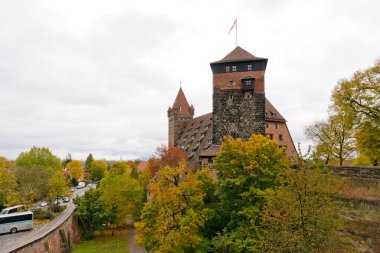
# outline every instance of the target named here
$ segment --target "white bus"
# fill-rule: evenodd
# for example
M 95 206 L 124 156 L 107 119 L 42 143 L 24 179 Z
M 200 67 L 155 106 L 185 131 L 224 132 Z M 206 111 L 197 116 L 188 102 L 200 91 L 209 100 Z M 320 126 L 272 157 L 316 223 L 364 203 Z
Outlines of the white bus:
M 33 212 L 27 211 L 25 212 L 15 213 L 4 215 L 0 215 L 0 234 L 5 233 L 14 233 L 18 231 L 24 230 L 33 229 Z

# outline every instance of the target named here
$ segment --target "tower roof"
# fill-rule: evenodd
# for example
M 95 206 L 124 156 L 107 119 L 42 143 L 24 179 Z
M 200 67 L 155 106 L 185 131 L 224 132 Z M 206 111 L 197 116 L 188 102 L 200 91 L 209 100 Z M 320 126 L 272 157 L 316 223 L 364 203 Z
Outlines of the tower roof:
M 268 59 L 264 58 L 257 57 L 248 52 L 242 48 L 238 46 L 237 47 L 222 59 L 218 61 L 211 63 L 213 64 L 218 63 L 237 62 L 243 61 L 262 60 L 266 60 Z
M 172 107 L 172 109 L 176 109 L 177 114 L 180 115 L 192 115 L 193 113 L 193 109 L 189 104 L 183 91 L 181 87 L 180 88 L 177 95 Z

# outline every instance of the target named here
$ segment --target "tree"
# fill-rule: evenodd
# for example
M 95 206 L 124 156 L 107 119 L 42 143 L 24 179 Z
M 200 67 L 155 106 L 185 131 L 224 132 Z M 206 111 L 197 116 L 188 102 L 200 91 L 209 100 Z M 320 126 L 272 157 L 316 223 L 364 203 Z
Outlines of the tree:
M 85 164 L 85 168 L 86 170 L 90 170 L 92 165 L 92 163 L 94 160 L 93 155 L 90 153 L 86 159 Z
M 70 178 L 74 179 L 77 181 L 79 181 L 83 179 L 83 165 L 81 161 L 77 160 L 72 160 L 74 161 L 69 162 L 66 166 L 70 174 Z
M 209 215 L 209 210 L 205 208 L 204 199 L 206 194 L 203 191 L 203 182 L 199 176 L 207 172 L 202 171 L 194 172 L 187 170 L 183 165 L 178 167 L 166 167 L 158 171 L 156 175 L 156 179 L 150 184 L 151 202 L 145 204 L 141 217 L 141 221 L 134 223 L 138 231 L 137 242 L 148 250 L 156 252 L 206 252 L 208 247 L 208 242 L 201 234 L 200 230 L 203 226 Z
M 277 142 L 261 135 L 253 135 L 246 141 L 225 137 L 220 153 L 214 160 L 214 167 L 218 172 L 218 181 L 217 192 L 219 196 L 221 209 L 225 218 L 223 231 L 219 231 L 213 242 L 215 249 L 230 252 L 251 252 L 255 250 L 260 239 L 259 230 L 261 218 L 261 211 L 264 207 L 265 201 L 261 194 L 265 190 L 279 185 L 281 182 L 281 176 L 288 167 L 289 162 L 286 156 L 287 152 L 285 148 L 280 148 Z
M 351 79 L 342 79 L 336 86 L 332 94 L 332 99 L 334 108 L 338 108 L 338 110 L 343 111 L 349 115 L 353 120 L 356 131 L 356 136 L 359 152 L 372 160 L 373 164 L 377 164 L 380 159 L 380 100 L 379 96 L 380 92 L 380 60 L 376 60 L 374 65 L 362 71 L 358 71 L 353 75 Z
M 336 249 L 342 249 L 343 244 L 339 232 L 342 227 L 342 223 L 339 217 L 339 206 L 336 199 L 341 181 L 338 176 L 319 166 L 318 163 L 305 157 L 300 156 L 295 167 L 286 171 L 283 184 L 276 188 L 270 188 L 262 193 L 266 201 L 260 231 L 262 237 L 260 251 L 263 252 L 332 252 Z
M 104 160 L 94 160 L 93 162 L 92 160 L 91 166 L 88 170 L 87 168 L 86 170 L 90 175 L 91 180 L 96 181 L 98 181 L 102 179 L 106 175 L 107 171 L 107 162 Z
M 64 157 L 66 158 L 62 160 L 62 164 L 63 168 L 65 168 L 67 164 L 71 162 L 72 161 L 72 157 L 70 153 L 68 153 L 66 157 Z
M 9 171 L 8 172 L 7 164 L 8 162 L 6 158 L 2 157 L 0 157 L 0 209 L 3 207 L 14 204 L 16 204 L 18 200 L 18 195 L 16 191 L 16 182 L 14 174 Z
M 124 161 L 120 161 L 113 163 L 111 166 L 110 173 L 114 173 L 120 175 L 122 175 L 126 173 L 129 174 L 131 173 L 131 167 L 129 163 Z
M 33 147 L 29 152 L 22 152 L 16 160 L 16 168 L 15 172 L 16 178 L 21 196 L 25 204 L 31 201 L 37 201 L 47 197 L 47 194 L 49 190 L 48 183 L 49 178 L 53 176 L 56 171 L 62 170 L 60 159 L 52 154 L 50 150 L 46 148 Z
M 167 166 L 173 167 L 177 167 L 181 165 L 186 163 L 186 156 L 184 152 L 180 149 L 176 147 L 168 147 L 164 145 L 160 145 L 156 150 L 155 155 L 151 157 L 148 161 L 147 169 L 152 172 L 151 173 L 152 177 L 154 176 L 157 171 Z
M 317 144 L 316 149 L 317 154 L 325 158 L 325 163 L 328 164 L 329 160 L 332 158 L 338 159 L 340 165 L 356 151 L 353 127 L 351 119 L 343 112 L 341 113 L 331 114 L 327 122 L 321 121 L 317 122 L 312 125 L 308 126 L 305 130 L 305 135 L 312 140 Z
M 49 199 L 58 201 L 61 197 L 70 195 L 70 189 L 62 171 L 56 171 L 52 177 L 48 179 L 49 193 Z
M 144 191 L 142 187 L 138 184 L 137 180 L 125 174 L 121 175 L 113 172 L 111 172 L 100 182 L 99 189 L 101 193 L 101 199 L 105 204 L 110 211 L 113 207 L 117 207 L 117 216 L 114 225 L 122 225 L 126 224 L 128 220 L 134 219 L 138 219 L 141 213 L 143 207 Z
M 90 189 L 86 191 L 83 197 L 78 197 L 74 199 L 74 203 L 78 206 L 76 207 L 75 214 L 78 219 L 78 224 L 81 228 L 82 233 L 84 240 L 90 240 L 93 238 L 95 231 L 103 231 L 106 227 L 107 223 L 111 220 L 105 204 L 100 198 L 101 194 L 99 190 L 95 189 Z

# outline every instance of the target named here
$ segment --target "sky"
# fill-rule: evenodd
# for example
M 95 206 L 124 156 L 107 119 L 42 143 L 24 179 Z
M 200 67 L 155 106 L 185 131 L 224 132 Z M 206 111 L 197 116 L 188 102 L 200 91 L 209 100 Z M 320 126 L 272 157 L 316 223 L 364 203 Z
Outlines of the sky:
M 172 104 L 181 85 L 189 102 L 195 106 L 195 117 L 212 111 L 212 74 L 209 63 L 221 59 L 236 47 L 235 32 L 228 33 L 237 16 L 237 44 L 255 56 L 269 58 L 266 73 L 266 96 L 285 118 L 294 141 L 304 148 L 311 143 L 304 135 L 304 128 L 315 121 L 326 119 L 332 90 L 341 78 L 350 78 L 355 71 L 369 67 L 380 55 L 380 0 L 312 0 L 308 1 L 294 0 L 228 0 L 161 0 L 115 1 L 79 0 L 51 1 L 21 0 L 0 0 L 0 155 L 12 159 L 36 146 L 49 148 L 53 153 L 63 159 L 69 152 L 74 159 L 84 160 L 90 152 L 97 159 L 118 160 L 145 159 L 151 156 L 159 145 L 167 143 L 168 124 L 167 110 Z

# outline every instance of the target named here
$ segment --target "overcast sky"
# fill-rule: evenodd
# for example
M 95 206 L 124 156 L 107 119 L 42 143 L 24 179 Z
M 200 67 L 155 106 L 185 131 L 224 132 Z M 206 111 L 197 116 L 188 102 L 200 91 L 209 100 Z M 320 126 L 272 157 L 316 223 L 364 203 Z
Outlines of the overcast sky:
M 173 103 L 181 82 L 184 91 L 190 103 L 194 104 L 196 117 L 212 111 L 212 74 L 209 63 L 221 59 L 235 48 L 235 33 L 226 36 L 237 15 L 238 19 L 238 45 L 255 55 L 269 59 L 266 74 L 266 96 L 288 121 L 288 126 L 295 142 L 307 145 L 308 141 L 303 134 L 305 126 L 326 117 L 332 89 L 339 79 L 345 77 L 349 78 L 356 70 L 368 67 L 380 56 L 380 0 L 319 0 L 312 1 L 290 0 L 187 1 L 183 0 L 93 1 L 68 0 L 62 1 L 0 0 L 0 155 L 14 160 L 20 152 L 28 151 L 32 146 L 47 147 L 56 155 L 62 158 L 69 152 L 76 159 L 84 159 L 91 152 L 96 159 L 132 159 L 149 157 L 160 144 L 167 144 L 167 109 Z

